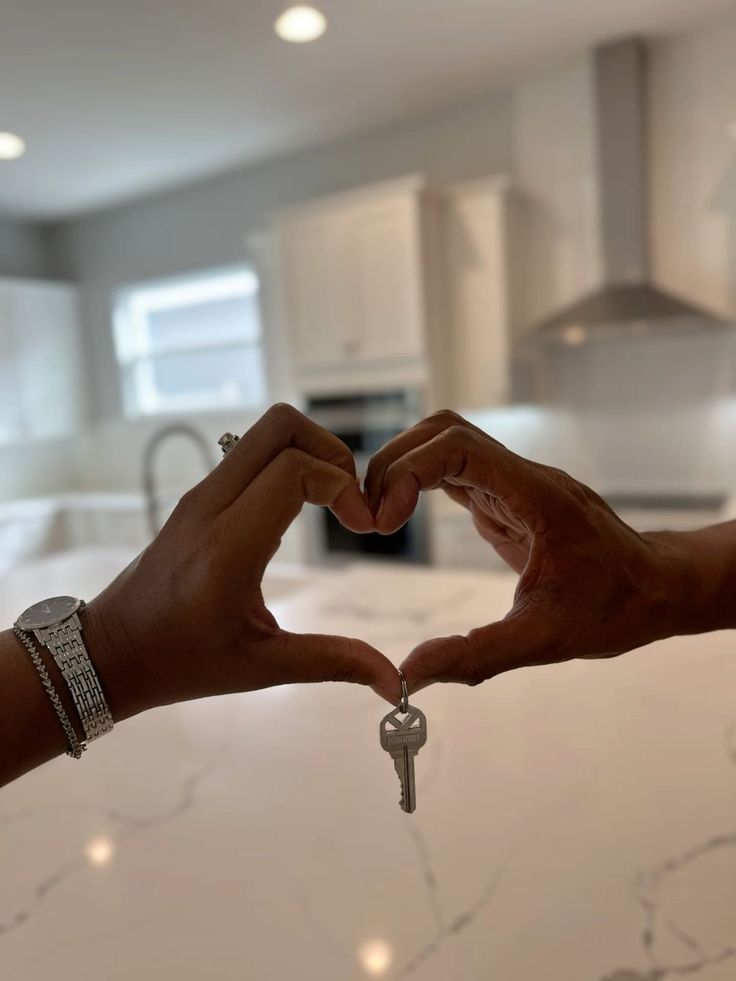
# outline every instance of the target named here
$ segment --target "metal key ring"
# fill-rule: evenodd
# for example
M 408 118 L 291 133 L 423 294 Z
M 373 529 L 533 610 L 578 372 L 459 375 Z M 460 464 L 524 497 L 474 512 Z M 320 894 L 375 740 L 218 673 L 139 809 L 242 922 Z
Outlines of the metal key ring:
M 399 709 L 403 714 L 407 714 L 409 710 L 408 693 L 408 688 L 406 679 L 401 669 L 397 669 L 401 684 L 402 694 Z

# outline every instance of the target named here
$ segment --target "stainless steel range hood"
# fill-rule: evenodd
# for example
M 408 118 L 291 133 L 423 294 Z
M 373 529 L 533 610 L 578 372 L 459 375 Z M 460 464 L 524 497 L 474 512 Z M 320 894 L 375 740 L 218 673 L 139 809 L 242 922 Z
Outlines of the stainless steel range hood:
M 707 311 L 660 289 L 649 282 L 648 255 L 646 145 L 646 105 L 645 96 L 646 46 L 641 40 L 627 40 L 599 47 L 594 54 L 595 112 L 596 116 L 604 283 L 602 287 L 546 319 L 532 331 L 526 340 L 535 342 L 574 345 L 614 336 L 634 336 L 733 326 Z

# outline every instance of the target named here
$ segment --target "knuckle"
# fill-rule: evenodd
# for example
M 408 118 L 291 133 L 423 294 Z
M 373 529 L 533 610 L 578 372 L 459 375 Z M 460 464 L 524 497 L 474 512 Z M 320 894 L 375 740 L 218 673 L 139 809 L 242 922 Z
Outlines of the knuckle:
M 353 455 L 347 446 L 335 437 L 336 443 L 335 450 L 330 455 L 327 461 L 332 464 L 344 469 L 354 470 L 354 459 Z
M 305 468 L 306 455 L 300 450 L 293 446 L 289 446 L 281 450 L 276 459 L 280 468 L 290 472 L 304 472 Z
M 357 645 L 356 641 L 352 639 L 348 639 L 348 649 L 346 653 L 336 654 L 330 661 L 328 667 L 329 676 L 335 681 L 339 682 L 354 683 L 361 683 L 363 679 L 358 667 L 357 654 L 355 653 Z
M 465 425 L 465 419 L 453 410 L 444 408 L 433 413 L 424 421 L 437 423 L 446 426 Z
M 454 444 L 458 444 L 465 445 L 473 440 L 474 433 L 464 426 L 455 424 L 444 430 L 440 438 L 445 441 Z
M 564 499 L 575 511 L 581 507 L 607 507 L 604 502 L 596 492 L 586 485 L 578 481 L 566 472 L 556 467 L 544 467 L 544 472 L 562 494 Z
M 441 666 L 437 664 L 436 677 L 439 681 L 465 684 L 472 686 L 480 684 L 485 678 L 478 652 L 471 645 L 472 631 L 470 636 L 458 634 L 447 637 L 446 642 L 450 647 L 450 656 L 446 658 Z
M 536 464 L 545 475 L 561 489 L 576 495 L 584 488 L 584 485 L 580 484 L 565 471 L 557 467 L 541 464 Z
M 471 687 L 477 687 L 489 677 L 481 656 L 472 641 L 475 632 L 471 631 L 468 636 L 459 636 L 457 639 L 459 643 L 460 649 L 457 665 L 460 678 L 466 684 Z
M 189 519 L 196 515 L 199 509 L 200 502 L 198 493 L 195 488 L 191 488 L 182 495 L 177 504 L 172 515 L 175 520 L 180 521 Z
M 284 402 L 277 402 L 270 407 L 266 414 L 266 417 L 272 425 L 281 430 L 285 430 L 293 428 L 299 418 L 301 418 L 301 414 L 291 404 Z
M 470 451 L 477 438 L 473 432 L 461 426 L 453 425 L 442 432 L 437 438 L 441 455 L 445 458 L 446 474 L 458 477 L 465 469 Z

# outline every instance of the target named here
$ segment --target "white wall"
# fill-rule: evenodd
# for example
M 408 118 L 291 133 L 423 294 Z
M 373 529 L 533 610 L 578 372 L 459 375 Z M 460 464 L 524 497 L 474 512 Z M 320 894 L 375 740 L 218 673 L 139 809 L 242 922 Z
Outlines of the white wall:
M 525 79 L 513 89 L 513 161 L 514 193 L 511 280 L 511 306 L 515 330 L 524 332 L 554 310 L 563 307 L 600 283 L 601 271 L 592 58 L 586 54 L 554 69 Z
M 510 162 L 510 98 L 503 91 L 440 113 L 379 129 L 360 136 L 265 165 L 217 178 L 78 221 L 56 230 L 54 251 L 58 267 L 80 281 L 85 289 L 86 325 L 91 349 L 97 409 L 103 417 L 118 413 L 120 400 L 110 332 L 110 300 L 117 286 L 136 280 L 166 276 L 191 269 L 233 263 L 245 256 L 244 236 L 263 227 L 266 215 L 276 208 L 335 191 L 420 170 L 439 181 L 469 178 L 507 169 Z
M 0 500 L 4 500 L 37 495 L 68 487 L 73 483 L 75 446 L 68 441 L 46 440 L 41 442 L 30 442 L 13 446 L 0 446 Z M 48 260 L 48 241 L 46 231 L 42 227 L 12 220 L 0 218 L 0 277 L 16 277 L 37 279 L 48 278 L 50 271 Z M 0 391 L 0 398 L 8 396 Z
M 582 468 L 588 467 L 592 481 L 607 489 L 689 490 L 695 492 L 736 491 L 736 330 L 719 334 L 607 344 L 564 355 L 552 374 L 556 385 L 555 405 L 575 415 L 579 432 L 578 447 Z M 736 120 L 736 12 L 690 32 L 657 41 L 651 48 L 649 80 L 649 172 L 652 272 L 659 285 L 734 320 L 736 313 L 736 140 L 727 136 L 728 126 Z
M 515 324 L 522 329 L 599 282 L 601 275 L 590 57 L 581 55 L 472 102 L 271 163 L 112 210 L 56 229 L 52 237 L 56 271 L 80 278 L 85 292 L 85 323 L 96 423 L 80 446 L 81 482 L 92 487 L 135 487 L 142 447 L 154 424 L 128 425 L 119 419 L 120 397 L 111 339 L 110 307 L 115 288 L 126 282 L 235 261 L 244 254 L 243 236 L 261 226 L 268 210 L 307 198 L 420 169 L 439 181 L 458 180 L 506 171 L 517 184 L 521 220 L 513 294 Z M 564 466 L 601 488 L 632 487 L 709 489 L 736 486 L 736 414 L 728 372 L 733 358 L 732 337 L 574 352 L 550 366 L 551 411 L 506 410 L 484 415 L 485 423 L 520 451 Z M 736 14 L 652 44 L 650 173 L 653 269 L 660 284 L 726 314 L 734 314 L 736 293 L 736 143 L 727 141 L 724 130 L 736 115 Z M 231 422 L 217 417 L 200 420 L 210 436 Z
M 655 43 L 652 47 L 650 79 L 650 149 L 651 227 L 655 278 L 664 286 L 731 318 L 736 312 L 736 134 L 729 138 L 727 128 L 736 122 L 736 12 L 693 31 Z
M 137 478 L 142 447 L 154 424 L 119 422 L 120 394 L 110 330 L 111 301 L 118 286 L 132 281 L 175 274 L 188 269 L 232 263 L 245 255 L 245 236 L 262 227 L 269 211 L 311 197 L 420 170 L 441 184 L 505 172 L 519 172 L 525 209 L 532 227 L 543 231 L 533 255 L 536 276 L 526 278 L 523 311 L 527 320 L 539 310 L 564 302 L 596 276 L 594 210 L 589 56 L 583 55 L 546 69 L 517 86 L 424 117 L 381 128 L 338 143 L 116 209 L 58 228 L 52 238 L 57 268 L 82 281 L 90 376 L 97 422 L 83 442 L 80 456 L 81 480 L 85 486 L 125 487 Z M 215 425 L 207 418 L 197 422 L 207 428 Z M 536 280 L 539 288 L 531 293 L 527 284 Z
M 469 179 L 507 170 L 511 162 L 510 93 L 502 91 L 417 119 L 385 127 L 287 159 L 221 177 L 93 216 L 55 229 L 52 236 L 56 269 L 81 281 L 89 373 L 96 422 L 80 443 L 79 480 L 81 487 L 129 488 L 138 486 L 143 445 L 161 421 L 130 423 L 120 419 L 121 397 L 111 332 L 111 309 L 115 292 L 122 284 L 235 262 L 245 257 L 245 236 L 263 227 L 268 212 L 304 199 L 421 170 L 438 182 Z M 215 440 L 225 428 L 246 427 L 250 419 L 221 416 L 189 419 Z M 181 474 L 162 460 L 163 481 L 181 486 L 197 475 L 196 462 L 182 453 Z

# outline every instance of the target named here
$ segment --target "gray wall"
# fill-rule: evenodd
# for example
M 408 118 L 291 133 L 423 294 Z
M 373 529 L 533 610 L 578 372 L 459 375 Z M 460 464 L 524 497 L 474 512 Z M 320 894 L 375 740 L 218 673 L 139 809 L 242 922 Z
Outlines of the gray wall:
M 418 171 L 440 184 L 508 172 L 538 218 L 533 224 L 536 246 L 524 256 L 526 303 L 518 305 L 524 319 L 534 315 L 536 304 L 546 308 L 561 304 L 593 286 L 598 276 L 595 195 L 591 189 L 593 162 L 593 122 L 590 104 L 590 57 L 583 54 L 528 76 L 512 86 L 418 118 L 382 127 L 283 159 L 142 200 L 60 226 L 52 231 L 52 257 L 57 271 L 81 281 L 94 422 L 78 443 L 76 483 L 82 488 L 133 489 L 138 486 L 142 448 L 159 420 L 131 422 L 121 417 L 120 388 L 112 341 L 111 316 L 115 290 L 123 284 L 236 261 L 244 256 L 246 234 L 263 227 L 270 211 L 310 198 Z M 177 467 L 162 467 L 162 479 L 182 488 L 198 476 L 195 462 L 177 457 Z M 233 420 L 207 415 L 190 419 L 214 440 Z M 535 283 L 534 304 L 530 303 L 529 283 Z
M 48 235 L 41 227 L 0 217 L 0 276 L 42 278 L 46 277 L 50 271 L 48 263 Z
M 437 181 L 453 181 L 507 171 L 527 207 L 525 246 L 515 265 L 514 313 L 521 328 L 594 286 L 600 277 L 594 131 L 589 55 L 583 54 L 476 100 L 279 160 L 113 209 L 54 229 L 51 237 L 53 269 L 80 280 L 84 289 L 85 325 L 95 419 L 84 441 L 77 477 L 82 486 L 126 487 L 135 485 L 142 446 L 150 427 L 121 420 L 119 385 L 111 338 L 112 297 L 120 284 L 235 261 L 244 255 L 244 236 L 262 226 L 269 211 L 311 197 L 419 170 Z M 734 354 L 731 336 L 719 339 L 620 349 L 601 359 L 600 352 L 583 352 L 550 372 L 550 411 L 538 413 L 531 428 L 527 416 L 496 414 L 487 423 L 494 431 L 508 424 L 510 443 L 520 450 L 566 467 L 598 486 L 736 487 L 736 462 L 732 466 L 736 412 L 728 370 Z M 730 43 L 736 36 L 736 19 L 732 16 L 706 29 L 661 41 L 653 46 L 650 138 L 653 268 L 659 281 L 703 304 L 732 315 L 734 291 L 734 199 L 722 190 L 732 187 L 734 145 L 723 138 L 733 107 L 718 87 L 718 78 L 736 78 Z M 671 421 L 682 377 L 688 377 L 688 424 L 678 442 Z M 605 397 L 610 390 L 627 403 L 627 414 Z M 682 78 L 689 80 L 688 99 L 681 92 Z
M 417 119 L 384 128 L 284 159 L 223 176 L 111 210 L 57 228 L 52 234 L 54 269 L 83 283 L 85 320 L 97 416 L 113 416 L 120 412 L 120 395 L 110 330 L 111 299 L 117 286 L 124 283 L 237 261 L 245 255 L 244 236 L 262 227 L 269 211 L 333 191 L 419 171 L 438 181 L 467 179 L 509 170 L 512 160 L 512 98 L 507 90 Z

